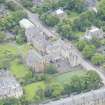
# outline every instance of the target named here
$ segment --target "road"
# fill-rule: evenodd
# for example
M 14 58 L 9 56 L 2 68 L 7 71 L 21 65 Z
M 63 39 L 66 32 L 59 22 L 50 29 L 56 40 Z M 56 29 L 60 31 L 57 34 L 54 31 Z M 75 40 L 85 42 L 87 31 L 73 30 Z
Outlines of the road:
M 41 31 L 45 33 L 45 34 L 49 36 L 50 34 L 50 36 L 57 35 L 59 35 L 55 32 L 53 32 L 49 29 L 43 25 L 38 17 L 38 15 L 36 14 L 31 13 L 28 9 L 24 8 L 18 1 L 14 0 L 13 0 L 14 2 L 22 8 L 23 8 L 23 9 L 27 14 L 29 19 L 33 24 L 39 28 L 40 28 Z M 70 43 L 74 48 L 75 52 L 78 54 L 81 59 L 82 63 L 81 64 L 85 69 L 89 70 L 93 70 L 97 72 L 100 76 L 100 78 L 102 79 L 104 86 L 105 84 L 105 75 L 102 73 L 101 72 L 102 70 L 100 68 L 96 67 L 89 62 L 84 59 L 83 58 L 81 54 L 75 46 L 70 42 Z
M 18 2 L 20 0 L 11 0 L 14 1 L 19 7 L 20 5 L 20 9 L 21 7 L 27 14 L 29 19 L 34 25 L 40 29 L 42 29 L 40 30 L 46 34 L 46 35 L 50 36 L 54 36 L 55 33 L 51 30 L 49 31 L 41 22 L 37 14 L 34 14 L 29 11 L 29 10 L 24 7 Z M 57 32 L 56 34 L 58 35 Z

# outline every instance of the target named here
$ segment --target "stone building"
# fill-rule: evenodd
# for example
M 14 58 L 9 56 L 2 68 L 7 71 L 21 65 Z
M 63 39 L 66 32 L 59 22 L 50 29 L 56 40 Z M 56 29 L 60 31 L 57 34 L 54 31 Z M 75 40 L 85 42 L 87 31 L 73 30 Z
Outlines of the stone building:
M 74 67 L 79 65 L 81 62 L 81 60 L 78 55 L 73 49 L 73 48 L 69 43 L 64 41 L 60 39 L 56 39 L 55 41 L 51 39 L 54 39 L 53 34 L 49 32 L 50 33 L 47 33 L 47 34 L 40 30 L 40 27 L 31 25 L 29 25 L 31 24 L 27 25 L 31 27 L 25 29 L 25 33 L 27 40 L 28 43 L 32 44 L 36 51 L 29 51 L 26 62 L 27 65 L 37 72 L 42 72 L 44 69 L 44 64 L 48 63 L 46 64 L 52 63 L 56 65 L 59 69 L 64 69 L 64 65 L 65 67 L 65 69 L 70 69 L 70 67 Z M 46 30 L 45 29 L 43 30 L 47 32 Z M 39 56 L 40 54 L 40 58 Z
M 96 90 L 88 92 L 89 93 L 84 93 L 79 95 L 73 96 L 63 99 L 57 100 L 59 101 L 54 101 L 44 104 L 39 104 L 42 105 L 105 105 L 105 88 L 97 90 Z
M 53 61 L 52 62 L 58 61 L 63 59 L 64 61 L 64 58 L 67 62 L 68 60 L 69 65 L 72 67 L 74 67 L 80 64 L 81 62 L 81 60 L 78 55 L 74 50 L 74 49 L 71 44 L 70 45 L 67 41 L 67 43 L 60 39 L 54 42 L 52 43 L 54 44 L 49 45 L 46 49 L 47 56 L 48 55 L 53 59 L 49 59 Z
M 31 67 L 33 71 L 34 70 L 36 72 L 43 72 L 44 70 L 45 65 L 45 61 L 41 55 L 34 50 L 32 48 L 28 53 L 26 57 L 26 63 L 28 67 L 29 65 L 30 69 Z
M 18 98 L 22 96 L 23 95 L 23 91 L 21 86 L 20 85 L 16 80 L 9 72 L 9 71 L 4 70 L 0 70 L 0 99 L 6 98 L 9 97 L 13 97 Z
M 91 29 L 87 29 L 84 37 L 85 39 L 90 40 L 94 37 L 98 38 L 96 39 L 100 39 L 104 38 L 104 34 L 103 30 L 93 26 L 92 25 Z
M 30 28 L 26 30 L 25 34 L 27 38 L 27 41 L 33 45 L 36 49 L 38 51 L 42 53 L 43 53 L 47 52 L 44 50 L 46 50 L 46 46 L 50 44 L 47 36 L 41 31 L 36 27 L 32 28 Z

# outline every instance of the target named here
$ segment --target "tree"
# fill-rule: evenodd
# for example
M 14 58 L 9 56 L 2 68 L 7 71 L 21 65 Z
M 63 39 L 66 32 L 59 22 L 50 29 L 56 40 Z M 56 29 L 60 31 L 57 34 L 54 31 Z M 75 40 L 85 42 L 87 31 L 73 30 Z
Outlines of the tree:
M 6 0 L 0 0 L 0 3 L 5 3 Z
M 77 43 L 77 47 L 81 52 L 87 44 L 88 43 L 84 40 L 79 40 Z
M 30 7 L 34 6 L 33 5 L 32 0 L 21 0 L 22 5 L 27 8 Z
M 10 1 L 6 1 L 6 4 L 8 8 L 9 9 L 13 11 L 15 11 L 21 9 L 23 8 L 21 8 L 14 2 Z
M 16 40 L 17 43 L 20 44 L 24 44 L 26 42 L 26 38 L 24 29 L 19 29 L 17 33 Z
M 93 64 L 98 65 L 102 64 L 105 60 L 105 56 L 101 54 L 95 54 L 92 58 L 91 60 Z
M 85 57 L 86 58 L 90 59 L 94 54 L 96 51 L 96 47 L 93 45 L 86 45 L 82 52 Z
M 57 70 L 55 66 L 51 64 L 49 64 L 46 69 L 45 71 L 49 74 L 53 74 L 57 73 Z
M 70 95 L 72 93 L 73 89 L 73 87 L 71 83 L 68 83 L 64 84 L 64 94 Z
M 70 82 L 68 84 L 67 82 L 65 86 L 64 90 L 65 88 L 65 93 L 68 94 L 75 92 L 78 93 L 83 92 L 88 90 L 88 91 L 92 89 L 96 89 L 99 88 L 102 84 L 101 80 L 98 74 L 94 71 L 90 70 L 91 71 L 87 71 L 85 74 L 79 75 L 75 75 L 70 78 Z
M 63 93 L 64 89 L 62 85 L 58 83 L 54 83 L 50 86 L 52 86 L 52 95 L 53 97 L 57 97 L 61 95 Z
M 75 38 L 77 37 L 74 35 L 73 36 L 72 26 L 72 22 L 68 20 L 68 22 L 66 21 L 64 21 L 58 24 L 57 29 L 57 30 L 60 34 L 61 36 L 70 40 L 74 39 Z
M 52 95 L 52 91 L 53 93 L 52 88 L 51 86 L 46 86 L 46 89 L 45 87 L 44 93 L 45 97 L 51 97 Z
M 5 40 L 6 36 L 3 32 L 0 32 L 0 43 L 4 41 Z
M 59 20 L 60 19 L 56 16 L 51 14 L 45 14 L 41 16 L 41 20 L 47 25 L 52 27 L 58 24 Z
M 86 28 L 91 26 L 92 25 L 97 21 L 96 14 L 92 11 L 85 11 L 87 12 L 83 12 L 82 15 L 81 13 L 79 17 L 74 20 L 76 21 L 73 21 L 73 30 L 79 31 L 83 31 L 82 32 L 86 31 Z
M 25 12 L 24 11 L 20 11 L 20 9 L 18 12 L 18 10 L 14 12 L 12 12 L 7 16 L 1 19 L 0 22 L 0 30 L 9 30 L 13 27 L 16 26 L 21 19 L 27 16 Z
M 39 87 L 39 88 L 36 92 L 37 96 L 39 97 L 39 101 L 43 99 L 44 97 L 44 89 L 43 89 Z
M 87 84 L 87 88 L 88 90 L 95 89 L 99 88 L 102 84 L 102 81 L 100 77 L 95 71 L 91 70 L 87 72 L 86 75 L 88 79 Z
M 80 13 L 81 12 L 82 12 L 87 9 L 86 8 L 85 1 L 83 0 L 69 0 L 65 6 L 66 9 L 73 10 Z
M 9 98 L 5 100 L 3 100 L 4 104 L 5 105 L 21 105 L 20 101 L 17 99 L 13 98 Z
M 0 101 L 0 105 L 4 105 L 4 103 L 1 99 Z
M 80 78 L 82 78 L 76 75 L 74 76 L 72 76 L 70 84 L 71 84 L 72 90 L 70 91 L 80 93 L 81 91 L 81 85 Z
M 93 37 L 91 41 L 93 45 L 94 44 L 96 47 L 100 47 L 101 46 L 101 42 L 98 38 L 94 37 Z
M 99 19 L 105 20 L 105 0 L 101 0 L 99 4 L 98 11 L 98 16 L 101 18 Z

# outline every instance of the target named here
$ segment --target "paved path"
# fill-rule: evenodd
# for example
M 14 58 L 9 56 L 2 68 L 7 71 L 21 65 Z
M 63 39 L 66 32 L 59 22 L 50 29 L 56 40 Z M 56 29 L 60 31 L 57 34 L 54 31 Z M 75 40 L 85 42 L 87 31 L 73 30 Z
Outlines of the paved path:
M 16 4 L 20 6 L 27 14 L 30 21 L 43 32 L 47 35 L 50 36 L 55 36 L 53 35 L 58 33 L 53 33 L 53 31 L 52 30 L 48 31 L 50 30 L 46 28 L 41 22 L 37 14 L 31 13 L 29 10 L 22 6 L 23 5 L 18 2 L 20 0 L 13 0 Z
M 39 21 L 38 15 L 32 13 L 27 9 L 22 6 L 18 1 L 14 0 L 13 0 L 16 4 L 17 2 L 17 6 L 18 4 L 22 9 L 23 7 L 23 9 L 28 15 L 29 20 L 36 26 L 39 27 L 40 30 L 49 36 L 49 35 L 54 36 L 52 35 L 57 35 L 57 33 L 55 32 L 53 32 L 46 27 L 44 26 L 43 25 L 40 20 Z M 89 62 L 84 59 L 83 58 L 81 54 L 73 44 L 71 42 L 71 44 L 74 48 L 75 52 L 78 54 L 82 61 L 81 65 L 86 69 L 89 70 L 93 70 L 97 72 L 100 76 L 105 86 L 105 75 L 102 73 L 101 72 L 102 70 L 100 68 L 96 67 Z

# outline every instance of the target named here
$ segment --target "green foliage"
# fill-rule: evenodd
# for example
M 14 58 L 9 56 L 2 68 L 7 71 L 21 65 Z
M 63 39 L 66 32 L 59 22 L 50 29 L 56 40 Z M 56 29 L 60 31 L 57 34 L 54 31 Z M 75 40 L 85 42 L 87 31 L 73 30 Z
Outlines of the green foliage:
M 77 45 L 77 47 L 81 52 L 87 44 L 88 43 L 84 40 L 79 40 L 76 45 Z
M 61 95 L 62 95 L 62 94 L 64 90 L 63 86 L 61 84 L 57 83 L 54 83 L 51 85 L 52 89 L 52 97 L 57 97 Z
M 19 29 L 16 36 L 16 42 L 19 44 L 24 44 L 26 41 L 25 30 L 23 29 Z
M 48 65 L 45 71 L 49 74 L 53 74 L 57 73 L 57 70 L 55 66 L 51 64 L 49 65 Z
M 9 15 L 5 17 L 0 20 L 0 30 L 7 30 L 5 29 L 9 30 L 13 27 L 16 26 L 21 19 L 27 15 L 22 11 L 15 11 L 17 12 L 13 12 L 9 14 Z
M 29 84 L 24 87 L 25 97 L 26 100 L 29 101 L 35 101 L 33 100 L 37 101 L 38 98 L 39 100 L 39 95 L 38 97 L 37 92 L 40 86 L 41 89 L 45 89 L 45 83 L 43 82 L 38 82 L 36 83 Z
M 77 92 L 78 93 L 83 92 L 88 90 L 88 91 L 92 89 L 96 89 L 100 87 L 101 85 L 101 80 L 97 73 L 93 71 L 89 71 L 84 75 L 79 75 L 81 76 L 77 75 L 73 76 L 68 84 L 65 84 L 65 93 L 69 94 L 73 92 Z
M 85 0 L 70 0 L 66 3 L 65 8 L 65 9 L 72 10 L 78 12 L 84 12 L 82 11 L 86 10 Z
M 96 14 L 94 12 L 90 11 L 87 11 L 83 13 L 76 19 L 75 20 L 73 24 L 73 29 L 79 31 L 86 31 L 86 28 L 89 27 L 95 23 L 97 19 L 96 18 Z
M 0 0 L 0 3 L 5 3 L 6 0 Z
M 93 45 L 94 44 L 96 47 L 96 48 L 101 46 L 101 43 L 100 39 L 99 39 L 95 37 L 93 37 L 91 41 Z
M 18 56 L 17 49 L 16 47 L 10 44 L 4 44 L 0 45 L 0 68 L 8 68 L 8 67 L 10 63 L 10 61 L 11 61 Z
M 29 101 L 28 103 L 24 98 L 25 97 L 21 97 L 21 99 L 11 98 L 4 99 L 0 100 L 0 105 L 29 105 Z
M 49 97 L 49 99 L 52 95 L 52 91 L 53 93 L 52 87 L 49 85 L 45 87 L 44 93 L 45 97 Z
M 45 13 L 46 13 L 51 10 L 56 10 L 59 6 L 60 8 L 62 4 L 60 4 L 62 3 L 56 0 L 45 0 L 42 5 L 37 6 L 32 8 L 32 10 L 33 10 L 41 15 Z
M 41 20 L 47 25 L 52 27 L 56 25 L 57 25 L 58 21 L 59 23 L 59 18 L 57 16 L 49 14 L 45 14 L 41 16 Z
M 7 6 L 9 10 L 14 11 L 21 9 L 23 9 L 19 7 L 15 2 L 11 1 L 6 1 L 6 6 Z
M 98 16 L 101 18 L 99 19 L 105 20 L 105 0 L 101 0 L 98 7 Z
M 92 58 L 91 60 L 93 64 L 98 65 L 102 64 L 105 60 L 105 56 L 101 54 L 95 54 Z
M 32 7 L 33 6 L 32 1 L 33 0 L 22 0 L 20 1 L 23 6 L 27 8 Z
M 86 75 L 88 77 L 87 88 L 88 90 L 100 88 L 98 87 L 102 86 L 102 82 L 100 81 L 102 81 L 99 75 L 94 71 L 91 70 L 87 72 Z
M 93 45 L 86 45 L 83 50 L 83 54 L 85 57 L 86 58 L 90 59 L 94 54 L 96 51 L 96 47 Z
M 1 32 L 0 33 L 0 44 L 2 41 L 3 43 L 6 37 L 5 33 Z
M 100 43 L 102 44 L 100 45 L 105 45 L 105 39 L 102 39 Z
M 78 72 L 78 71 L 71 73 L 72 72 L 68 73 L 67 73 L 60 75 L 55 76 L 49 83 L 45 82 L 40 82 L 29 84 L 24 87 L 25 95 L 26 100 L 31 101 L 39 102 L 43 100 L 43 99 L 54 98 L 58 98 L 62 95 L 67 94 L 69 95 L 73 93 L 78 93 L 82 92 L 89 91 L 92 89 L 96 89 L 102 86 L 101 80 L 98 74 L 94 71 L 89 70 L 91 71 L 89 71 L 82 71 Z
M 61 36 L 70 40 L 77 38 L 76 35 L 73 35 L 72 26 L 72 22 L 71 21 L 67 19 L 67 20 L 62 21 L 64 22 L 59 23 L 57 27 L 57 31 L 59 32 Z
M 25 66 L 25 65 L 20 62 L 18 61 L 20 60 L 13 60 L 15 61 L 11 62 L 11 65 L 10 70 L 13 75 L 18 79 L 21 79 L 26 77 L 27 79 L 29 74 L 30 75 L 32 76 L 32 74 L 30 70 L 26 67 Z

